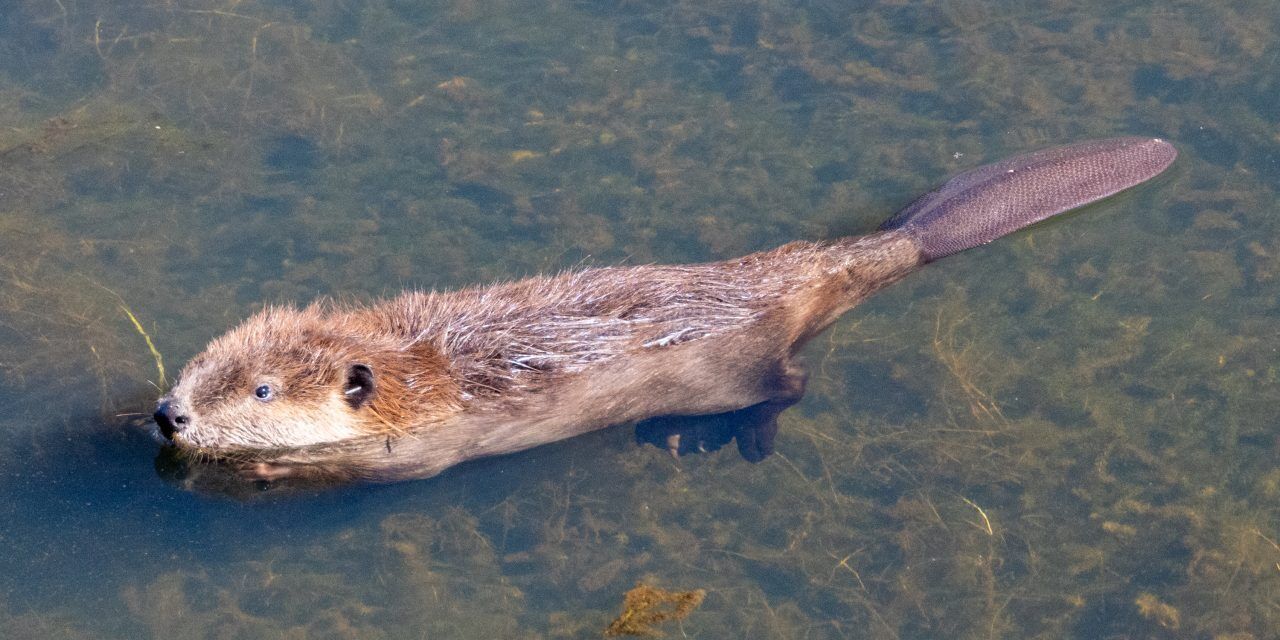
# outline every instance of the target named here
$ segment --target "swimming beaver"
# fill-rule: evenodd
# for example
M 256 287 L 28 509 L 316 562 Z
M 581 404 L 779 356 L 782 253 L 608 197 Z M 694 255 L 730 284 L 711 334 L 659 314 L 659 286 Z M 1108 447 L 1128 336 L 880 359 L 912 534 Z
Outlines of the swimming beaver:
M 465 460 L 517 451 L 604 427 L 658 416 L 715 414 L 755 407 L 758 419 L 769 421 L 804 394 L 805 374 L 792 360 L 800 347 L 857 303 L 929 262 L 993 240 L 1022 227 L 1110 195 L 1154 177 L 1174 162 L 1176 149 L 1159 139 L 1129 137 L 1085 142 L 1022 155 L 962 173 L 904 208 L 872 234 L 826 242 L 796 242 L 729 261 L 693 265 L 596 268 L 444 293 L 412 292 L 362 308 L 322 302 L 301 309 L 270 307 L 214 341 L 185 367 L 176 386 L 160 400 L 154 416 L 160 438 L 183 451 L 244 461 L 245 475 L 266 479 L 313 474 L 330 478 L 388 480 L 428 477 Z

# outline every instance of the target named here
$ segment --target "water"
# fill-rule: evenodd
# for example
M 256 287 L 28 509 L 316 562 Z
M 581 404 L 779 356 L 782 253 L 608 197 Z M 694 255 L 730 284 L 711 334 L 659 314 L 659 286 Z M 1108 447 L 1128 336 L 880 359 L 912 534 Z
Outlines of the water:
M 1271 3 L 768 2 L 764 3 L 71 2 L 17 1 L 0 16 L 0 571 L 0 622 L 9 637 L 598 637 L 636 582 L 708 594 L 697 611 L 662 630 L 693 637 L 870 638 L 1178 637 L 1267 638 L 1280 626 L 1280 489 L 1277 370 L 1280 154 L 1280 17 Z M 705 261 L 788 242 L 864 232 L 949 174 L 1038 146 L 1122 134 L 1164 136 L 1182 156 L 1169 174 L 1136 191 L 936 265 L 864 304 L 809 348 L 810 395 L 784 416 L 775 455 L 753 466 L 728 448 L 676 462 L 621 427 L 503 458 L 470 463 L 429 481 L 250 500 L 187 491 L 137 425 L 162 384 L 150 337 L 168 378 L 208 340 L 266 303 L 379 296 L 412 287 L 444 288 L 590 264 Z

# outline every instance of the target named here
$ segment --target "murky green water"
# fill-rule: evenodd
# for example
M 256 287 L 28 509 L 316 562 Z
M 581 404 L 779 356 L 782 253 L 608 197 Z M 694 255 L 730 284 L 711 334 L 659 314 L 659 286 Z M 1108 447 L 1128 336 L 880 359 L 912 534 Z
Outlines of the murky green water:
M 1280 15 L 1272 2 L 547 2 L 15 0 L 0 15 L 0 624 L 6 637 L 321 637 L 598 638 L 636 582 L 708 593 L 700 608 L 665 632 L 699 638 L 1273 638 L 1280 627 L 1280 303 Z M 1183 152 L 1170 174 L 1134 192 L 934 266 L 863 305 L 810 348 L 810 396 L 784 416 L 777 455 L 751 466 L 729 449 L 678 461 L 635 442 L 625 426 L 512 456 L 469 464 L 428 481 L 245 502 L 187 491 L 156 473 L 155 446 L 136 424 L 158 394 L 159 370 L 142 332 L 151 338 L 169 377 L 209 339 L 266 303 L 304 301 L 323 295 L 362 299 L 411 287 L 442 288 L 579 265 L 714 260 L 788 241 L 868 231 L 909 199 L 956 171 L 1039 146 L 1121 134 L 1165 136 Z

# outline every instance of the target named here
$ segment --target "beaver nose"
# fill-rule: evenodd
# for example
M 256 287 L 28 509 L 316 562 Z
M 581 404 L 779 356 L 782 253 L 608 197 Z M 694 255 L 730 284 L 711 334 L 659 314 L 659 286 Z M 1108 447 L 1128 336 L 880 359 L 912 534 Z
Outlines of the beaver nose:
M 172 440 L 175 433 L 183 430 L 188 423 L 188 419 L 186 415 L 180 414 L 171 401 L 163 401 L 159 405 L 153 417 L 158 426 L 161 433 L 165 439 Z

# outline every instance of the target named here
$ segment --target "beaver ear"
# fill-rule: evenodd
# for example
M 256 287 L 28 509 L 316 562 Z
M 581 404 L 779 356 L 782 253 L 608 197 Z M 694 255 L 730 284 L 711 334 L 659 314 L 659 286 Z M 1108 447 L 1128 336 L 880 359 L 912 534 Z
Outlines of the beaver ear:
M 372 370 L 365 364 L 351 364 L 347 371 L 343 392 L 344 398 L 353 409 L 358 409 L 366 404 L 373 398 L 375 391 L 375 384 Z

